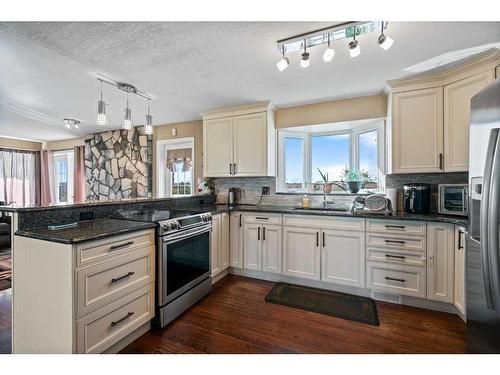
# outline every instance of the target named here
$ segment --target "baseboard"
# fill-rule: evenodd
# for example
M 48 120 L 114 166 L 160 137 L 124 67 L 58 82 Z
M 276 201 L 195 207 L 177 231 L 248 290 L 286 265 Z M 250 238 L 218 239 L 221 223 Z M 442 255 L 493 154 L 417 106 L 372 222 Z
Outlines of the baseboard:
M 254 278 L 268 281 L 279 282 L 286 282 L 340 292 L 367 297 L 371 297 L 371 289 L 360 288 L 328 283 L 320 281 L 310 280 L 292 277 L 280 274 L 275 274 L 258 271 L 229 267 L 229 273 L 231 274 Z M 465 318 L 455 306 L 451 304 L 413 297 L 407 296 L 402 296 L 402 304 L 415 307 L 443 312 L 458 315 L 461 319 L 465 321 Z
M 127 336 L 122 339 L 104 351 L 103 354 L 116 354 L 128 345 L 140 337 L 151 329 L 151 320 L 135 330 Z
M 225 269 L 218 274 L 214 276 L 212 276 L 212 285 L 214 284 L 229 274 L 229 269 Z

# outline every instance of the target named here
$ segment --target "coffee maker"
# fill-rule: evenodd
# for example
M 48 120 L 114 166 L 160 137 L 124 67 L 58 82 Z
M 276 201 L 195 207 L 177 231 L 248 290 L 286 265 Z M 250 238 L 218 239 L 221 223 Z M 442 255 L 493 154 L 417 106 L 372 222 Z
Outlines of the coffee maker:
M 409 213 L 418 214 L 425 214 L 429 213 L 430 209 L 430 185 L 423 183 L 410 183 L 403 186 L 403 198 L 404 208 L 405 212 Z
M 231 206 L 237 205 L 240 201 L 241 195 L 241 189 L 236 187 L 232 187 L 229 189 L 227 203 Z

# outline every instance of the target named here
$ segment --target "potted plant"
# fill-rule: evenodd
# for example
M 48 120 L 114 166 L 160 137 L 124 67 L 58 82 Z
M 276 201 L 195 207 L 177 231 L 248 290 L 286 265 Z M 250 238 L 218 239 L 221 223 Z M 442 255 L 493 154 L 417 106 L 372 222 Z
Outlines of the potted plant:
M 323 181 L 322 181 L 324 192 L 328 194 L 331 193 L 333 185 L 329 180 L 328 172 L 324 174 L 318 167 L 317 169 L 318 171 Z
M 359 192 L 359 190 L 363 187 L 365 183 L 372 182 L 373 180 L 369 175 L 367 171 L 363 170 L 362 171 L 352 170 L 346 166 L 342 172 L 342 178 L 348 188 L 350 192 L 354 194 Z
M 211 177 L 204 177 L 203 180 L 204 184 L 206 188 L 209 192 L 210 194 L 214 194 L 215 192 L 215 178 Z

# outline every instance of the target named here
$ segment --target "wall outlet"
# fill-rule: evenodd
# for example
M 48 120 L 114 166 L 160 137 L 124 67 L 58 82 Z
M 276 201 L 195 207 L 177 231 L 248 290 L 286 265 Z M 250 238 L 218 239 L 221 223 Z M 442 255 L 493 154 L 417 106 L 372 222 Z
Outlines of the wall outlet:
M 262 189 L 262 193 L 260 194 L 265 195 L 270 195 L 270 187 L 268 186 L 263 186 Z

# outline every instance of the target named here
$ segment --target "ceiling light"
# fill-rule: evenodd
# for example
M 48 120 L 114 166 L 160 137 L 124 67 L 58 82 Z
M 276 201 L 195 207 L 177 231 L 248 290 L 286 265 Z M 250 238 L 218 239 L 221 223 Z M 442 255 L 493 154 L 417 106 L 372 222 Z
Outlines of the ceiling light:
M 378 42 L 379 46 L 385 50 L 387 50 L 392 46 L 394 42 L 392 38 L 389 37 L 384 34 L 384 22 L 382 22 L 381 33 L 381 34 L 378 38 Z M 387 23 L 385 23 L 385 28 L 387 27 Z
M 302 68 L 306 68 L 309 67 L 310 63 L 309 59 L 310 55 L 306 50 L 306 41 L 305 39 L 303 43 L 304 45 L 304 51 L 301 56 L 301 60 L 300 64 Z
M 127 91 L 127 98 L 126 107 L 124 111 L 124 119 L 122 128 L 128 130 L 129 130 L 132 128 L 132 124 L 131 109 L 129 108 L 128 93 Z
M 73 128 L 75 129 L 79 129 L 80 120 L 79 120 L 72 118 L 64 118 L 63 121 L 65 125 L 66 128 L 69 129 Z
M 102 80 L 100 80 L 101 85 L 100 100 L 97 101 L 97 120 L 96 118 L 97 125 L 104 126 L 107 124 L 106 111 L 106 107 L 105 109 L 106 104 L 103 100 L 102 89 Z
M 323 60 L 326 62 L 331 62 L 335 54 L 335 52 L 333 48 L 331 48 L 330 39 L 330 33 L 328 33 L 328 48 L 324 51 L 323 56 Z
M 285 55 L 285 47 L 283 44 L 282 49 L 282 59 L 276 64 L 277 68 L 280 72 L 285 70 L 288 66 L 289 64 L 289 60 Z
M 360 49 L 359 44 L 355 37 L 356 35 L 356 28 L 354 28 L 354 32 L 353 39 L 349 44 L 349 53 L 351 58 L 353 58 L 359 56 L 361 52 Z
M 153 134 L 153 117 L 150 113 L 150 101 L 148 98 L 148 113 L 146 116 L 146 122 L 144 128 L 144 132 L 146 135 L 150 135 Z

